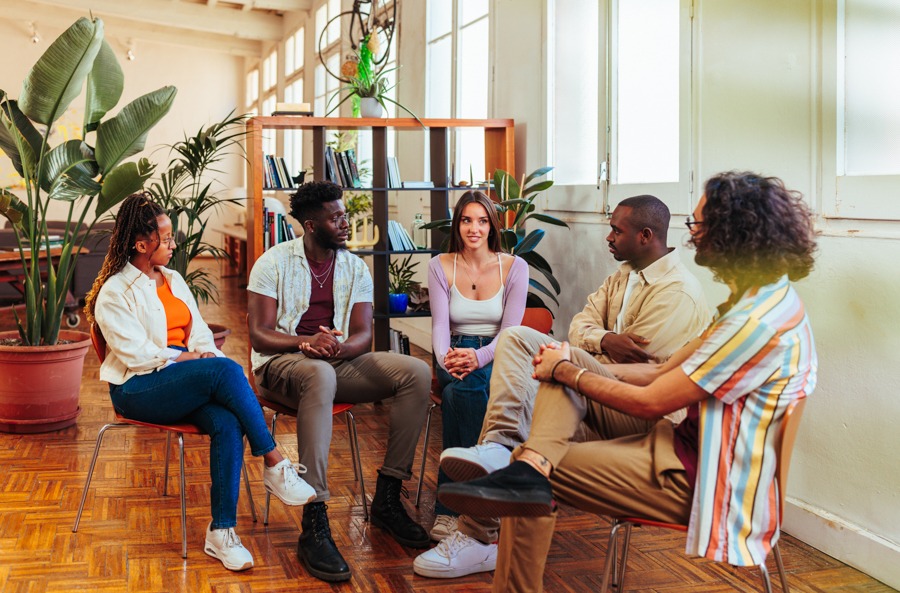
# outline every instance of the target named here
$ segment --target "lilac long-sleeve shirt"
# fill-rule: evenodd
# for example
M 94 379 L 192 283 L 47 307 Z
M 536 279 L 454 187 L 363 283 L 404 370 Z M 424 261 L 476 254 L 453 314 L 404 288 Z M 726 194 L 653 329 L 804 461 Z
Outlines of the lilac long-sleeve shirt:
M 440 256 L 435 256 L 429 263 L 429 297 L 432 319 L 432 339 L 433 351 L 440 367 L 444 368 L 444 359 L 450 347 L 450 327 L 449 308 L 450 286 L 440 261 Z M 500 330 L 521 324 L 524 314 L 529 283 L 528 266 L 526 261 L 516 255 L 504 283 L 503 308 Z M 493 361 L 497 336 L 491 342 L 475 351 L 479 369 Z

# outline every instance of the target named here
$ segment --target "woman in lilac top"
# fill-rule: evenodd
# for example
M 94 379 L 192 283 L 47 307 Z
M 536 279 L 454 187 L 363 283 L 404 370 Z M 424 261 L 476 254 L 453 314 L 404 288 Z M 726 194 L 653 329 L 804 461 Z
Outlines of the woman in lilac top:
M 429 262 L 429 293 L 432 317 L 433 352 L 438 365 L 437 374 L 442 391 L 443 448 L 473 446 L 477 444 L 487 405 L 489 384 L 497 336 L 502 329 L 521 324 L 525 308 L 528 286 L 528 265 L 523 259 L 501 252 L 500 229 L 495 206 L 488 196 L 479 191 L 468 191 L 461 196 L 455 207 L 452 220 L 449 252 L 435 257 Z M 455 513 L 437 502 L 435 524 L 431 532 L 432 539 L 439 540 L 452 534 L 456 528 Z M 438 485 L 449 480 L 444 473 L 439 472 Z

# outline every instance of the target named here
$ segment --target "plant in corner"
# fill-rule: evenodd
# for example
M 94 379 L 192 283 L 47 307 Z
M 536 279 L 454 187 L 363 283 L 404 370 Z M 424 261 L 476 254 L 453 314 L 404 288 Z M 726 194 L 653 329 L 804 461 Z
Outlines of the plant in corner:
M 19 363 L 0 369 L 0 373 L 14 389 L 0 392 L 0 429 L 22 432 L 57 429 L 74 423 L 77 412 L 77 400 L 84 357 L 89 347 L 89 337 L 81 332 L 60 332 L 63 308 L 80 252 L 98 219 L 130 194 L 141 189 L 154 170 L 148 159 L 125 161 L 143 150 L 148 132 L 169 110 L 176 94 L 175 87 L 165 87 L 142 96 L 124 106 L 114 118 L 102 119 L 120 101 L 125 78 L 111 47 L 105 42 L 103 20 L 81 18 L 56 39 L 28 72 L 17 101 L 0 89 L 0 146 L 24 181 L 24 199 L 4 189 L 0 194 L 0 212 L 10 220 L 17 231 L 18 253 L 23 272 L 25 311 L 22 319 L 14 309 L 17 332 L 0 333 L 0 337 L 10 338 L 16 335 L 22 345 L 41 348 L 1 347 L 5 361 L 16 355 L 11 350 L 47 352 L 73 344 L 57 345 L 61 338 L 84 347 L 74 365 L 65 370 L 75 374 L 74 383 L 59 376 L 64 362 L 56 359 L 53 372 L 43 370 L 28 378 L 23 369 L 35 365 Z M 50 143 L 54 125 L 86 85 L 83 138 L 70 139 L 52 147 Z M 60 203 L 67 211 L 66 228 L 61 246 L 51 247 L 47 226 L 51 203 Z M 21 401 L 25 418 L 14 418 L 7 402 L 9 396 Z M 29 384 L 42 391 L 39 401 L 26 389 Z M 43 413 L 50 416 L 49 423 L 42 425 L 33 416 Z M 47 376 L 54 376 L 53 386 L 47 384 Z
M 207 179 L 210 173 L 222 173 L 217 167 L 222 160 L 236 153 L 244 154 L 242 141 L 247 132 L 244 126 L 247 115 L 234 116 L 232 112 L 220 121 L 200 129 L 197 133 L 169 146 L 175 155 L 170 161 L 167 170 L 147 188 L 155 201 L 167 210 L 173 225 L 173 232 L 178 239 L 178 245 L 168 266 L 183 276 L 196 300 L 205 304 L 210 301 L 217 302 L 218 291 L 210 272 L 204 266 L 188 270 L 195 257 L 206 255 L 217 260 L 230 257 L 223 249 L 203 239 L 211 213 L 228 203 L 240 203 L 240 199 L 221 195 L 226 186 L 214 179 Z
M 546 233 L 543 229 L 534 229 L 526 233 L 526 223 L 531 220 L 568 228 L 565 222 L 545 214 L 534 212 L 536 208 L 534 201 L 540 193 L 553 185 L 553 181 L 548 179 L 539 182 L 537 179 L 547 174 L 554 167 L 542 167 L 523 177 L 521 185 L 507 172 L 499 169 L 494 172 L 493 187 L 501 200 L 495 203 L 501 228 L 501 246 L 505 252 L 522 257 L 532 269 L 537 270 L 550 286 L 548 287 L 532 275 L 528 282 L 534 291 L 528 293 L 527 306 L 550 309 L 541 295 L 548 297 L 555 303 L 559 304 L 557 297 L 561 291 L 559 283 L 553 275 L 551 266 L 535 249 Z M 428 222 L 423 228 L 441 230 L 447 236 L 442 247 L 446 252 L 451 226 L 451 218 Z
M 413 255 L 409 254 L 406 258 L 398 262 L 397 260 L 391 259 L 389 263 L 389 307 L 391 313 L 405 313 L 408 306 L 410 294 L 416 292 L 419 287 L 419 283 L 412 280 L 415 274 L 414 269 L 419 262 L 411 262 Z

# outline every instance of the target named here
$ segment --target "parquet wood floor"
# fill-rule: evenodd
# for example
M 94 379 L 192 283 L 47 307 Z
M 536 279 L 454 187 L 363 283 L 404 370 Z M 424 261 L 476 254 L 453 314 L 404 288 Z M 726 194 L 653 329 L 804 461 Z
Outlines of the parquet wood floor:
M 86 361 L 81 396 L 83 411 L 75 427 L 55 433 L 24 436 L 0 434 L 0 590 L 4 593 L 90 591 L 245 593 L 315 591 L 369 592 L 440 591 L 489 592 L 490 573 L 450 581 L 430 580 L 413 575 L 412 562 L 417 552 L 403 547 L 364 520 L 351 468 L 347 430 L 343 422 L 335 421 L 329 480 L 333 494 L 328 510 L 335 539 L 355 575 L 348 583 L 331 586 L 307 575 L 294 555 L 302 512 L 273 501 L 269 527 L 253 522 L 243 496 L 238 509 L 238 533 L 256 560 L 254 569 L 235 575 L 201 551 L 209 514 L 208 442 L 202 437 L 187 437 L 188 559 L 182 561 L 177 483 L 170 483 L 170 497 L 159 496 L 163 476 L 164 436 L 151 430 L 110 431 L 105 439 L 78 534 L 71 530 L 98 429 L 113 418 L 105 384 L 99 383 L 97 357 L 90 351 Z M 634 531 L 629 569 L 629 590 L 665 593 L 759 591 L 757 572 L 684 557 L 682 534 L 647 528 Z M 548 592 L 591 592 L 598 588 L 608 532 L 607 520 L 566 508 L 561 513 L 546 572 L 545 585 Z M 892 589 L 787 536 L 782 549 L 792 588 L 796 592 L 888 592 Z M 246 366 L 245 294 L 235 277 L 220 281 L 222 306 L 203 306 L 205 319 L 233 328 L 224 352 Z M 369 497 L 374 493 L 375 471 L 383 457 L 389 406 L 366 405 L 355 408 Z M 431 525 L 437 460 L 440 450 L 440 413 L 435 414 L 436 429 L 429 447 L 424 501 L 412 515 L 424 525 Z M 278 442 L 293 460 L 297 458 L 293 419 L 284 418 L 279 424 Z M 246 457 L 256 502 L 260 512 L 264 498 L 261 460 Z M 0 313 L 1 329 L 14 327 L 8 310 Z M 406 486 L 414 491 L 415 477 Z

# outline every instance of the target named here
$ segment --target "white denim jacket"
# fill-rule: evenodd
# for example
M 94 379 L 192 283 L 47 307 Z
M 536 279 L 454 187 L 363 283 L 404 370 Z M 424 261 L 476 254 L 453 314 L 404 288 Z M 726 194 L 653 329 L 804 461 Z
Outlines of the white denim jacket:
M 107 343 L 107 355 L 100 369 L 100 379 L 120 386 L 133 376 L 160 370 L 173 363 L 182 351 L 167 347 L 167 327 L 165 310 L 158 296 L 156 282 L 129 263 L 121 271 L 107 279 L 100 291 L 95 306 L 95 320 Z M 156 267 L 166 279 L 174 295 L 188 306 L 191 316 L 191 322 L 188 327 L 187 347 L 189 351 L 212 352 L 218 357 L 226 356 L 215 347 L 212 333 L 202 318 L 196 303 L 185 281 L 176 271 L 163 267 Z

